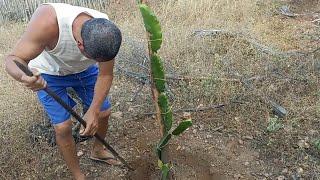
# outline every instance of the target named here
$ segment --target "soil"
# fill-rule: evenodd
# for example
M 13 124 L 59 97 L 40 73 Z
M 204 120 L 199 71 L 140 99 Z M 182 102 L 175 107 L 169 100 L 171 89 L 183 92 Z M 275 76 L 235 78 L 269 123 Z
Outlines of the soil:
M 169 145 L 169 158 L 174 166 L 172 170 L 174 179 L 195 179 L 208 180 L 241 179 L 253 179 L 271 176 L 273 174 L 264 173 L 264 167 L 270 166 L 266 157 L 260 155 L 259 151 L 250 147 L 254 144 L 256 139 L 250 135 L 246 136 L 241 136 L 241 134 L 233 132 L 233 130 L 228 128 L 229 125 L 222 122 L 226 118 L 230 117 L 221 110 L 212 110 L 211 112 L 199 113 L 193 113 L 193 119 L 194 125 L 182 136 L 174 139 Z M 106 165 L 106 164 L 89 160 L 88 156 L 91 144 L 91 140 L 79 144 L 78 150 L 85 154 L 81 156 L 81 164 L 84 168 L 87 175 L 90 179 L 125 179 L 140 180 L 158 179 L 159 175 L 159 169 L 157 165 L 155 153 L 153 150 L 159 137 L 157 131 L 158 128 L 154 118 L 148 116 L 143 119 L 139 118 L 135 119 L 128 119 L 122 126 L 116 128 L 112 127 L 109 132 L 107 138 L 110 142 L 129 163 L 135 170 L 131 171 L 126 170 L 125 167 L 117 167 Z M 114 117 L 109 121 L 115 121 L 120 120 Z M 60 174 L 63 180 L 65 175 Z
M 231 131 L 227 129 L 228 125 L 223 123 L 223 119 L 228 118 L 226 114 L 221 110 L 213 110 L 210 112 L 195 113 L 192 115 L 194 124 L 185 134 L 180 137 L 175 138 L 169 145 L 169 158 L 172 164 L 173 179 L 190 179 L 213 180 L 242 178 L 249 179 L 254 179 L 267 164 L 259 158 L 259 152 L 253 150 L 250 146 L 254 141 L 253 137 L 243 137 L 239 134 L 235 134 Z M 145 116 L 144 118 L 136 117 L 126 120 L 120 127 L 111 126 L 107 138 L 110 142 L 129 163 L 135 170 L 130 172 L 124 167 L 116 167 L 107 165 L 103 163 L 91 161 L 88 157 L 90 148 L 92 143 L 92 139 L 78 144 L 78 152 L 81 152 L 81 164 L 84 168 L 89 179 L 125 179 L 140 180 L 158 179 L 159 175 L 154 148 L 159 138 L 158 129 L 156 121 L 153 117 Z M 118 117 L 112 116 L 111 121 L 119 121 Z M 42 131 L 42 136 L 48 133 L 52 134 L 50 130 L 46 132 Z M 60 174 L 60 178 L 65 179 L 66 175 Z M 30 142 L 34 147 L 37 141 Z M 245 172 L 239 174 L 238 172 Z

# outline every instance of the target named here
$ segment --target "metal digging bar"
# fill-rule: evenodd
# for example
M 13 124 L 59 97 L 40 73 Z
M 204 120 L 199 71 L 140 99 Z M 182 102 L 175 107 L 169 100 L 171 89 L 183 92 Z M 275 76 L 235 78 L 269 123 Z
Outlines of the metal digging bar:
M 46 92 L 52 97 L 62 106 L 74 117 L 85 127 L 86 127 L 86 123 L 72 108 L 63 101 L 60 97 L 56 95 L 53 91 L 46 87 L 45 89 L 42 89 Z M 133 171 L 134 169 L 118 154 L 106 141 L 97 134 L 95 134 L 94 137 L 100 141 L 111 153 L 125 165 L 128 169 Z M 15 64 L 28 76 L 33 76 L 33 74 L 26 66 L 19 62 L 14 60 Z

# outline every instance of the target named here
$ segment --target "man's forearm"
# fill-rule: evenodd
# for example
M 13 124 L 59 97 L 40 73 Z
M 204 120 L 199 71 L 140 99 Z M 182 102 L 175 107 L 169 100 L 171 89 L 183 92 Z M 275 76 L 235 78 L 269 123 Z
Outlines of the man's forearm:
M 90 109 L 98 113 L 100 112 L 100 109 L 108 94 L 111 87 L 112 82 L 113 78 L 113 75 L 99 75 L 96 82 L 95 87 L 93 100 L 91 104 Z
M 21 78 L 23 74 L 23 73 L 16 65 L 13 61 L 14 60 L 18 61 L 26 65 L 28 64 L 23 60 L 15 56 L 10 55 L 5 58 L 5 69 L 9 75 L 13 77 L 16 80 L 20 82 L 21 82 Z

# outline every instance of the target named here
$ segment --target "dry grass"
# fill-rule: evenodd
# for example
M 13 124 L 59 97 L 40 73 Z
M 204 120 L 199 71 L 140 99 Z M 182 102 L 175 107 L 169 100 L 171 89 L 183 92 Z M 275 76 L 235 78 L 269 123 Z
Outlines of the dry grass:
M 278 7 L 288 2 L 280 1 L 244 0 L 240 1 L 228 0 L 170 0 L 162 1 L 152 0 L 151 5 L 159 17 L 162 24 L 164 35 L 164 44 L 160 53 L 170 66 L 174 67 L 178 74 L 195 77 L 195 79 L 182 81 L 170 81 L 175 97 L 173 103 L 175 108 L 207 106 L 211 104 L 228 103 L 233 100 L 245 102 L 243 106 L 234 105 L 226 109 L 229 118 L 225 119 L 226 127 L 242 136 L 250 133 L 261 140 L 252 146 L 261 150 L 262 156 L 271 153 L 281 156 L 293 167 L 301 166 L 293 156 L 302 152 L 309 155 L 305 150 L 293 148 L 299 139 L 309 138 L 308 143 L 319 137 L 319 132 L 311 134 L 309 132 L 319 130 L 320 97 L 318 88 L 320 84 L 319 79 L 319 54 L 315 53 L 304 56 L 277 56 L 264 53 L 251 44 L 248 39 L 267 45 L 275 50 L 282 51 L 298 50 L 305 51 L 310 49 L 309 43 L 318 38 L 317 28 L 309 21 L 286 18 L 278 14 Z M 26 139 L 29 125 L 42 120 L 42 111 L 33 94 L 9 78 L 4 71 L 1 64 L 0 74 L 1 90 L 0 88 L 1 109 L 0 118 L 2 122 L 0 128 L 1 139 L 0 158 L 0 176 L 4 179 L 15 179 L 21 177 L 25 179 L 46 179 L 57 175 L 65 178 L 69 176 L 59 171 L 65 167 L 57 165 L 64 163 L 58 158 L 49 158 L 57 155 L 55 148 L 49 148 L 44 144 L 32 148 Z M 142 21 L 134 0 L 117 3 L 112 2 L 106 11 L 110 16 L 121 28 L 124 35 L 144 42 L 145 35 L 142 25 Z M 265 103 L 263 97 L 271 97 L 285 107 L 290 114 L 282 121 L 286 129 L 269 136 L 265 134 L 269 117 L 272 116 L 270 105 Z M 123 111 L 132 105 L 127 102 L 136 88 L 137 84 L 123 77 L 118 77 L 112 90 L 113 102 L 121 102 L 114 110 Z M 1 58 L 8 52 L 23 30 L 25 24 L 5 24 L 0 27 L 0 36 Z M 200 29 L 221 29 L 241 36 L 222 35 L 215 37 L 209 37 L 201 38 L 192 36 L 193 32 Z M 253 81 L 254 90 L 247 90 L 241 82 L 230 81 L 221 79 L 241 79 L 255 76 L 264 76 L 262 80 Z M 306 170 L 306 178 L 315 171 L 319 173 L 319 165 L 315 162 L 317 157 L 311 155 L 312 159 L 306 159 L 301 161 L 309 166 Z M 135 105 L 148 106 L 140 109 L 136 113 L 142 113 L 146 110 L 151 110 L 150 97 L 141 95 Z M 149 94 L 149 90 L 144 88 L 143 93 Z M 284 150 L 288 152 L 286 156 L 282 154 Z M 199 77 L 210 77 L 205 79 L 197 79 Z M 317 44 L 313 48 L 320 48 Z M 50 154 L 45 157 L 44 152 Z

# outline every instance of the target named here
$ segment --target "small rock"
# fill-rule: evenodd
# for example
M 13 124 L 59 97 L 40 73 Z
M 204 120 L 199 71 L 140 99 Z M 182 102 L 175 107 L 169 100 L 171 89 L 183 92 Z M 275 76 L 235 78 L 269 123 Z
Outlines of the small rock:
M 90 170 L 92 172 L 97 172 L 97 169 L 95 167 L 91 167 Z
M 197 130 L 195 129 L 194 128 L 192 132 L 195 134 L 197 133 Z
M 180 150 L 181 148 L 181 146 L 179 145 L 176 150 Z
M 299 148 L 303 148 L 304 146 L 304 140 L 299 140 L 298 143 L 297 143 Z
M 210 175 L 212 175 L 216 174 L 215 168 L 213 167 L 212 167 L 210 169 L 210 173 L 209 171 Z
M 269 173 L 264 173 L 265 178 L 266 177 L 269 177 L 273 174 Z
M 187 120 L 185 119 L 191 119 L 191 113 L 189 112 L 183 112 L 183 119 Z
M 80 151 L 77 152 L 77 156 L 80 157 L 85 154 L 84 153 L 81 149 Z
M 208 139 L 212 138 L 212 135 L 207 135 L 206 138 Z
M 204 125 L 199 125 L 199 130 L 203 130 L 204 129 Z
M 238 142 L 241 146 L 242 145 L 245 143 L 240 139 L 239 138 Z
M 121 119 L 123 115 L 124 114 L 120 111 L 112 113 L 111 112 L 111 116 L 115 118 L 116 119 Z
M 87 145 L 87 141 L 82 141 L 84 142 L 80 142 L 80 144 L 86 146 Z
M 292 179 L 295 180 L 300 180 L 300 179 L 299 175 L 295 174 L 291 175 Z
M 299 175 L 303 174 L 304 170 L 300 167 L 298 169 L 297 167 L 297 172 Z
M 282 170 L 283 175 L 284 174 L 287 174 L 288 172 L 288 168 L 286 168 Z
M 310 148 L 310 144 L 309 143 L 305 143 L 305 148 L 308 149 Z
M 242 179 L 244 177 L 240 174 L 235 174 L 234 177 L 236 179 Z
M 199 104 L 197 107 L 197 108 L 201 108 L 205 106 L 203 104 Z
M 129 112 L 133 112 L 135 110 L 131 107 L 129 107 L 128 110 Z
M 306 148 L 306 149 L 310 148 L 309 142 L 308 144 L 306 140 L 299 140 L 297 144 L 298 144 L 299 148 Z
M 285 177 L 281 175 L 282 176 L 279 176 L 275 179 L 278 180 L 285 180 Z
M 293 129 L 293 127 L 291 126 L 286 126 L 283 128 L 285 132 L 291 132 Z
M 205 143 L 208 143 L 208 140 L 205 140 Z
M 246 166 L 250 165 L 248 164 L 250 163 L 246 161 L 244 164 Z
M 243 136 L 244 139 L 248 140 L 252 140 L 253 138 L 253 136 L 249 135 L 247 136 Z
M 312 135 L 314 135 L 319 131 L 315 130 L 309 130 L 309 134 Z

